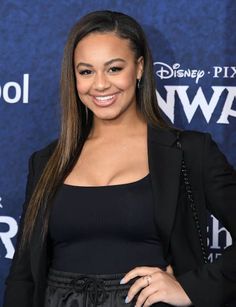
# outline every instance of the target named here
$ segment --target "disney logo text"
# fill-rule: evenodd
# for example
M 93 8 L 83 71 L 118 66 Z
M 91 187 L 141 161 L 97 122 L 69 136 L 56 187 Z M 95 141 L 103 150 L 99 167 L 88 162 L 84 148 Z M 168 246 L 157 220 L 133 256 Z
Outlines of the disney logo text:
M 172 67 L 165 63 L 161 62 L 154 62 L 154 66 L 157 66 L 156 75 L 162 79 L 177 78 L 185 78 L 187 77 L 195 79 L 195 83 L 198 84 L 199 79 L 203 77 L 205 74 L 205 70 L 189 69 L 183 70 L 185 69 L 178 69 L 180 68 L 180 64 L 178 63 L 173 64 L 173 66 Z

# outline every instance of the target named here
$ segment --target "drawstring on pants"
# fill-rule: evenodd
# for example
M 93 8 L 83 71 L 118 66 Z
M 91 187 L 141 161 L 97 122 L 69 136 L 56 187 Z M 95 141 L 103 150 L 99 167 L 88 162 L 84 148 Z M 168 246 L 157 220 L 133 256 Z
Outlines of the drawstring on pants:
M 89 277 L 85 275 L 83 277 L 83 275 L 73 279 L 70 283 L 73 288 L 75 292 L 85 291 L 89 293 L 89 297 L 94 307 L 104 302 L 106 298 L 106 292 L 105 287 L 104 280 L 93 277 Z M 83 302 L 83 306 L 86 307 L 86 297 L 84 296 Z M 69 292 L 66 296 L 67 298 L 70 292 L 69 290 Z M 88 291 L 89 287 L 92 291 Z M 101 300 L 100 298 L 101 295 Z
M 125 273 L 103 274 L 89 274 L 60 271 L 50 268 L 49 271 L 47 281 L 47 286 L 45 294 L 45 303 L 44 307 L 76 307 L 74 306 L 84 307 L 88 306 L 95 307 L 99 306 L 108 307 L 115 305 L 117 306 L 123 306 L 129 289 L 135 280 L 130 281 L 126 284 L 120 284 L 120 280 L 124 277 Z

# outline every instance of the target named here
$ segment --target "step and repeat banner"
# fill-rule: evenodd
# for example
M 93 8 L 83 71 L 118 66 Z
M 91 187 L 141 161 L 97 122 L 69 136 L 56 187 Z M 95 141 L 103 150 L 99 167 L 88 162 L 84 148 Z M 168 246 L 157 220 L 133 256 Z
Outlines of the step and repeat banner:
M 43 147 L 56 138 L 59 130 L 60 109 L 59 104 L 59 85 L 61 62 L 64 44 L 71 26 L 82 16 L 90 11 L 104 9 L 109 9 L 124 12 L 136 18 L 142 25 L 147 35 L 153 54 L 153 62 L 156 80 L 156 91 L 159 105 L 165 118 L 179 128 L 209 132 L 225 154 L 231 164 L 236 168 L 236 33 L 235 28 L 236 0 L 200 0 L 196 1 L 182 0 L 177 1 L 172 0 L 120 1 L 116 0 L 90 1 L 78 1 L 62 0 L 58 1 L 28 0 L 0 0 L 0 138 L 1 143 L 0 158 L 0 307 L 2 303 L 2 296 L 4 289 L 4 280 L 8 272 L 13 255 L 18 225 L 23 203 L 29 157 L 32 152 Z M 209 214 L 208 233 L 208 244 L 210 248 L 209 260 L 212 261 L 219 257 L 224 249 L 232 243 L 232 238 L 213 215 Z

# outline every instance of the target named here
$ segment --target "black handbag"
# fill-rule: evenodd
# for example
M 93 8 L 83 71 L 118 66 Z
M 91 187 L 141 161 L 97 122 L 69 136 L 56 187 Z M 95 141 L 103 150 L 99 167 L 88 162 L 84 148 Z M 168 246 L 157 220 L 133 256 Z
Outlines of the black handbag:
M 184 153 L 183 151 L 183 156 L 181 168 L 181 174 L 184 182 L 187 199 L 189 205 L 192 211 L 192 215 L 194 220 L 196 229 L 198 234 L 200 245 L 202 253 L 203 260 L 205 264 L 208 263 L 208 259 L 206 250 L 203 241 L 202 233 L 200 225 L 198 212 L 195 204 L 191 186 L 189 178 L 188 171 L 185 161 L 184 157 Z M 176 143 L 178 148 L 182 149 L 182 146 L 180 140 L 180 131 L 177 131 L 177 141 Z

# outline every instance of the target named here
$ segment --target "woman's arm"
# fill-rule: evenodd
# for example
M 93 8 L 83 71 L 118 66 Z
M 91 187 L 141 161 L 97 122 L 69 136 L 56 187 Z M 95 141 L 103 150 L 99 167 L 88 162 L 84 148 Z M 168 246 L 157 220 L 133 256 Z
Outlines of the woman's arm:
M 25 201 L 23 207 L 23 211 L 21 216 L 17 238 L 17 242 L 14 256 L 11 265 L 8 277 L 7 277 L 5 282 L 6 286 L 3 303 L 3 307 L 12 307 L 16 306 L 33 307 L 33 299 L 34 285 L 31 272 L 30 255 L 29 248 L 24 249 L 20 255 L 19 251 L 19 247 L 21 239 L 25 213 L 30 198 L 33 191 L 34 183 L 34 161 L 35 153 L 30 156 L 29 162 L 29 168 L 26 189 Z
M 211 138 L 210 134 L 205 134 L 205 138 L 203 160 L 203 186 L 204 184 L 207 207 L 212 214 L 225 226 L 232 236 L 233 244 L 226 249 L 221 257 L 212 263 L 206 264 L 201 266 L 195 270 L 188 272 L 177 277 L 177 279 L 196 307 L 217 307 L 222 306 L 230 299 L 236 298 L 236 171 L 229 165 L 225 156 L 221 153 L 216 144 Z

